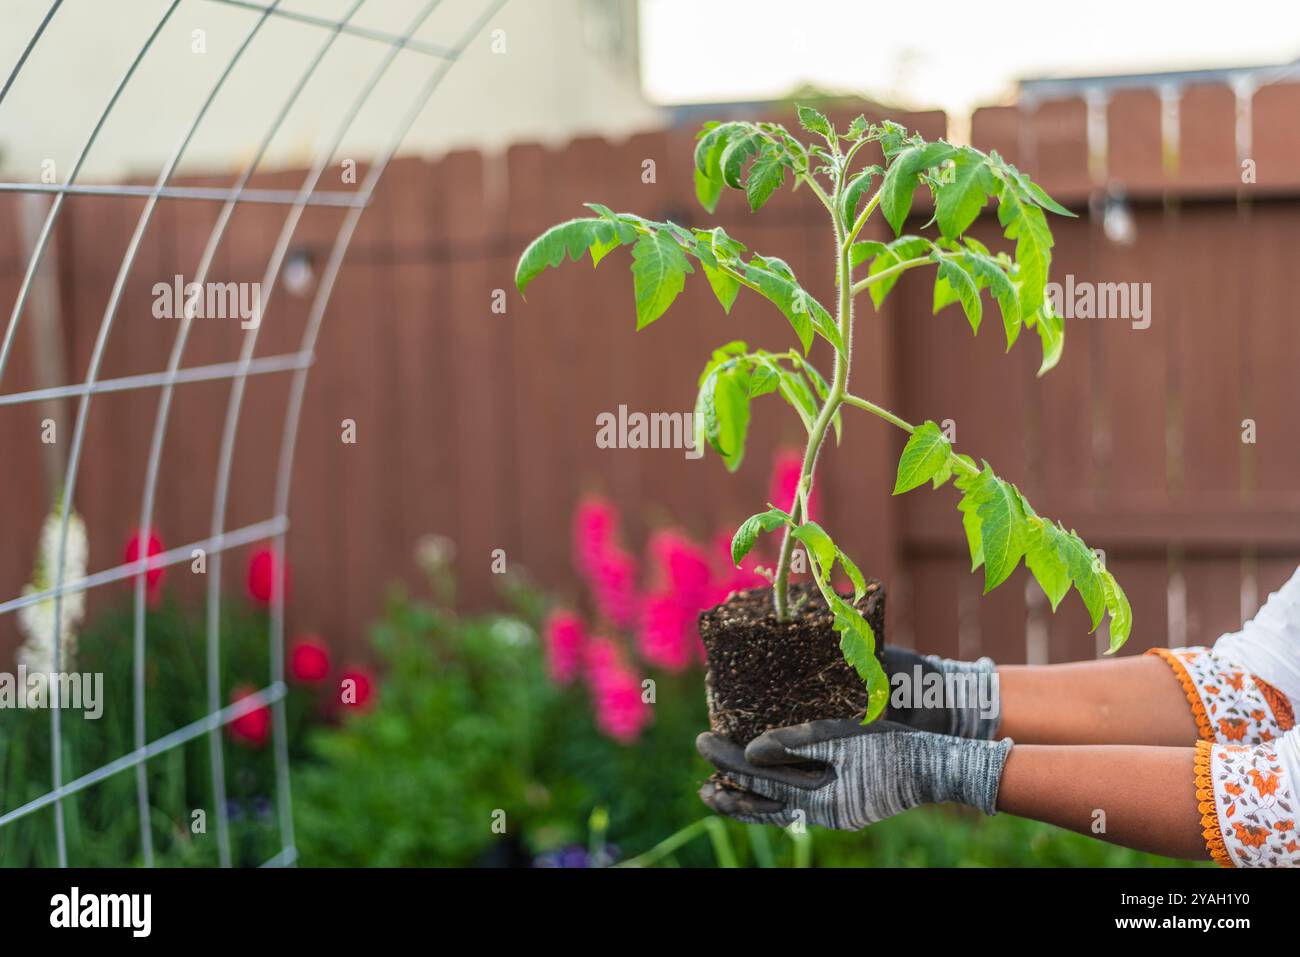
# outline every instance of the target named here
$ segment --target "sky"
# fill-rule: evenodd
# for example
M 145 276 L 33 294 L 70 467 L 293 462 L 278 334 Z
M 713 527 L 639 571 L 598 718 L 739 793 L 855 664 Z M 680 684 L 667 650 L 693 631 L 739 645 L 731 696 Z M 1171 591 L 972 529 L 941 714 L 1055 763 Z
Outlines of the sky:
M 908 108 L 941 108 L 960 115 L 979 105 L 1011 102 L 1017 78 L 1086 75 L 1283 64 L 1300 58 L 1300 1 L 1266 0 L 1236 4 L 1215 0 L 986 0 L 871 3 L 853 0 L 641 0 L 640 29 L 645 93 L 655 102 L 667 104 L 766 99 L 810 84 L 836 92 L 857 94 Z

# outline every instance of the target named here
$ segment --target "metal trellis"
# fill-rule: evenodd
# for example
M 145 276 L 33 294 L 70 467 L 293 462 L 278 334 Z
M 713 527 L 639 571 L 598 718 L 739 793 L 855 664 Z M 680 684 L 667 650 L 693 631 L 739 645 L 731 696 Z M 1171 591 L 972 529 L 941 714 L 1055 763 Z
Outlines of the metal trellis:
M 78 184 L 85 162 L 136 72 L 183 0 L 171 0 L 150 30 L 91 129 L 63 183 L 0 182 L 0 193 L 48 194 L 53 197 L 30 255 L 0 346 L 0 383 L 38 272 L 67 197 L 81 195 L 145 199 L 145 203 L 122 258 L 100 322 L 85 377 L 78 383 L 0 394 L 0 407 L 76 397 L 79 401 L 61 494 L 61 523 L 51 588 L 0 601 L 0 615 L 42 602 L 53 601 L 53 670 L 59 673 L 63 596 L 134 578 L 133 685 L 133 750 L 65 782 L 60 707 L 51 707 L 51 789 L 15 809 L 0 808 L 0 828 L 53 805 L 58 865 L 69 863 L 62 800 L 130 768 L 135 769 L 142 862 L 154 863 L 146 762 L 203 735 L 208 737 L 219 864 L 232 865 L 221 732 L 226 725 L 263 706 L 271 708 L 277 815 L 281 849 L 266 865 L 290 865 L 296 861 L 290 795 L 283 658 L 285 592 L 280 560 L 274 563 L 269 627 L 270 671 L 265 688 L 222 708 L 220 700 L 220 602 L 223 554 L 231 549 L 267 541 L 278 560 L 285 551 L 292 467 L 305 387 L 320 327 L 356 226 L 388 164 L 449 70 L 506 0 L 488 0 L 455 43 L 445 47 L 415 38 L 442 0 L 425 0 L 400 34 L 359 26 L 354 18 L 368 0 L 353 0 L 338 20 L 281 7 L 282 1 L 185 0 L 241 9 L 256 16 L 209 89 L 152 186 Z M 92 399 L 103 393 L 158 388 L 159 395 L 140 503 L 138 528 L 152 528 L 160 467 L 175 386 L 204 381 L 229 381 L 230 388 L 219 453 L 209 535 L 204 539 L 64 581 L 67 541 Z M 192 278 L 203 285 L 239 204 L 285 206 L 287 213 L 261 279 L 261 321 L 245 329 L 237 361 L 186 367 L 181 362 L 195 317 L 196 302 L 187 301 L 164 371 L 99 379 L 101 364 L 127 282 L 160 199 L 223 203 Z M 267 22 L 273 18 L 325 33 L 232 188 L 173 186 L 171 180 L 217 96 Z M 149 742 L 145 730 L 146 580 L 148 571 L 188 562 L 197 548 L 209 556 L 206 605 L 206 715 Z M 248 188 L 272 142 L 337 39 L 344 34 L 382 44 L 386 50 L 324 141 L 298 191 Z M 226 528 L 231 469 L 245 385 L 248 377 L 291 373 L 271 517 L 239 528 Z M 258 335 L 303 212 L 316 205 L 344 210 L 296 352 L 255 357 Z M 382 78 L 404 50 L 430 58 L 429 73 L 355 192 L 318 190 L 319 181 Z M 73 15 L 63 0 L 53 0 L 0 88 L 0 107 L 56 17 Z

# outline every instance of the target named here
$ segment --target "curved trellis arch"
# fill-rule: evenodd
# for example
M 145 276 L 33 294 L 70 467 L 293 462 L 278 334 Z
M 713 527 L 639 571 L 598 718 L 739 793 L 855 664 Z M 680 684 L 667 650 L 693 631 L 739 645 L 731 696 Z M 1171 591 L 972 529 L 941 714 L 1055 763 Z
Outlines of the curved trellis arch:
M 426 0 L 399 34 L 359 26 L 353 18 L 369 0 L 352 0 L 338 20 L 281 8 L 282 0 L 189 0 L 242 8 L 258 15 L 207 93 L 152 187 L 86 186 L 76 182 L 86 160 L 125 89 L 182 0 L 171 0 L 125 71 L 62 184 L 0 183 L 0 192 L 52 193 L 53 199 L 32 250 L 0 346 L 0 386 L 27 301 L 67 195 L 82 194 L 144 197 L 146 201 L 121 262 L 97 332 L 84 381 L 70 385 L 0 395 L 0 406 L 76 397 L 80 400 L 61 493 L 62 516 L 51 588 L 0 602 L 0 614 L 53 600 L 53 670 L 58 673 L 63 596 L 134 578 L 133 703 L 134 750 L 69 781 L 63 781 L 60 707 L 51 708 L 51 790 L 15 809 L 0 808 L 0 827 L 53 805 L 58 864 L 68 864 L 62 799 L 130 768 L 135 769 L 142 858 L 147 867 L 153 860 L 146 765 L 149 759 L 204 735 L 208 736 L 219 863 L 231 865 L 221 728 L 264 704 L 271 708 L 280 850 L 267 864 L 286 865 L 296 861 L 290 798 L 283 681 L 284 583 L 280 575 L 272 582 L 269 681 L 257 694 L 221 708 L 219 644 L 222 555 L 228 549 L 267 540 L 278 558 L 284 554 L 292 468 L 306 380 L 323 316 L 358 222 L 392 157 L 448 72 L 505 0 L 484 0 L 478 16 L 451 46 L 439 46 L 414 37 L 443 0 Z M 100 380 L 100 367 L 129 276 L 158 202 L 162 198 L 223 202 L 193 277 L 204 283 L 234 212 L 240 203 L 267 203 L 288 208 L 261 282 L 261 310 L 268 306 L 302 215 L 311 206 L 343 207 L 345 211 L 309 311 L 297 352 L 254 358 L 261 321 L 245 331 L 237 361 L 185 368 L 180 365 L 195 316 L 187 303 L 164 372 Z M 64 582 L 68 530 L 92 399 L 101 392 L 158 387 L 159 398 L 140 503 L 139 528 L 152 527 L 159 471 L 175 385 L 200 381 L 231 382 L 219 453 L 209 538 Z M 253 155 L 231 189 L 176 187 L 169 182 L 215 99 L 262 28 L 274 16 L 324 30 L 325 35 L 263 135 Z M 194 548 L 209 554 L 206 629 L 207 715 L 150 742 L 145 734 L 146 573 L 151 569 L 189 561 Z M 248 186 L 271 143 L 336 40 L 344 33 L 384 44 L 388 48 L 345 110 L 297 191 L 255 190 Z M 270 518 L 236 529 L 225 528 L 231 468 L 246 380 L 250 375 L 292 372 Z M 319 180 L 381 80 L 403 50 L 428 56 L 432 66 L 356 193 L 318 192 Z M 0 107 L 49 26 L 64 7 L 64 0 L 53 0 L 0 89 Z

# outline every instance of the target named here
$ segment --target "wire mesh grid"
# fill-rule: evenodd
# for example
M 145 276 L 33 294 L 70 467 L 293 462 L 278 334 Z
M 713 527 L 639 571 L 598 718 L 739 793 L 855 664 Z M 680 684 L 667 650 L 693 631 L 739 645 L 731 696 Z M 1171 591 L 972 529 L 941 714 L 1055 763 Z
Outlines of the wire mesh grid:
M 208 741 L 219 865 L 233 864 L 221 732 L 225 726 L 264 706 L 270 707 L 279 849 L 263 866 L 287 866 L 297 861 L 290 798 L 284 671 L 285 585 L 282 560 L 273 562 L 268 636 L 270 671 L 265 687 L 222 708 L 220 651 L 222 558 L 226 551 L 258 542 L 268 543 L 277 560 L 284 555 L 293 461 L 306 383 L 321 323 L 359 220 L 387 166 L 449 70 L 506 0 L 485 0 L 477 5 L 467 27 L 446 46 L 416 38 L 442 0 L 422 0 L 403 30 L 390 32 L 362 25 L 356 17 L 369 0 L 351 0 L 337 19 L 283 7 L 281 0 L 169 0 L 121 76 L 62 183 L 0 182 L 0 193 L 48 194 L 52 200 L 32 247 L 0 344 L 0 407 L 67 398 L 78 399 L 74 430 L 60 493 L 60 525 L 51 586 L 0 602 L 0 616 L 40 602 L 53 602 L 52 672 L 60 673 L 63 597 L 116 582 L 133 580 L 133 750 L 70 780 L 64 779 L 60 706 L 50 707 L 52 776 L 48 792 L 13 809 L 0 807 L 0 828 L 52 806 L 58 864 L 69 863 L 63 800 L 130 768 L 135 771 L 141 859 L 146 867 L 154 863 L 147 761 L 206 735 Z M 230 383 L 211 509 L 210 533 L 207 538 L 65 581 L 69 529 L 92 398 L 110 392 L 158 389 L 158 401 L 138 510 L 140 530 L 153 526 L 159 474 L 175 386 L 213 381 Z M 264 268 L 260 299 L 261 321 L 244 331 L 236 361 L 186 367 L 181 362 L 197 311 L 195 300 L 187 300 L 164 371 L 100 379 L 105 349 L 145 234 L 161 199 L 222 204 L 192 278 L 200 286 L 206 281 L 233 215 L 242 203 L 285 207 L 284 220 Z M 84 380 L 73 384 L 5 393 L 2 384 L 17 333 L 66 199 L 77 194 L 146 200 L 122 257 L 97 331 Z M 183 4 L 238 8 L 251 15 L 251 23 L 202 99 L 152 186 L 78 184 L 86 160 L 163 29 Z M 294 24 L 315 48 L 231 188 L 177 186 L 171 182 L 212 105 L 265 25 L 274 18 Z M 154 740 L 146 739 L 146 579 L 150 571 L 190 561 L 197 548 L 208 557 L 205 631 L 207 714 Z M 340 111 L 298 190 L 255 189 L 249 185 L 271 144 L 337 40 L 344 35 L 379 43 L 384 53 Z M 233 455 L 246 383 L 251 376 L 290 375 L 270 518 L 236 528 L 226 528 Z M 258 337 L 304 210 L 318 206 L 343 210 L 296 352 L 255 357 Z M 319 190 L 321 178 L 382 80 L 403 51 L 426 57 L 428 68 L 355 192 Z M 77 16 L 76 1 L 52 0 L 0 88 L 0 112 L 16 81 L 58 17 Z

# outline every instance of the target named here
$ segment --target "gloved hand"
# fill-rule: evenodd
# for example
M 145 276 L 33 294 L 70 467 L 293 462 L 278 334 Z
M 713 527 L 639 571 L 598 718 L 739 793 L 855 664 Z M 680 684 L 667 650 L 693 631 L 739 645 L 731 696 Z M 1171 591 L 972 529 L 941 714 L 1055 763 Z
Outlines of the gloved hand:
M 697 737 L 697 749 L 736 787 L 725 787 L 711 780 L 702 785 L 699 796 L 711 809 L 745 822 L 787 825 L 799 820 L 833 829 L 856 830 L 922 804 L 954 801 L 994 815 L 1000 778 L 1012 743 L 1009 738 L 996 742 L 961 739 L 912 729 L 894 722 L 880 721 L 864 726 L 853 720 L 821 720 L 765 732 L 744 748 L 709 732 Z
M 890 681 L 890 704 L 884 718 L 919 730 L 965 738 L 994 739 L 1000 719 L 1000 698 L 998 678 L 993 661 L 986 656 L 972 662 L 920 655 L 912 651 L 886 645 L 883 651 L 884 667 Z M 930 688 L 935 681 L 945 691 L 937 703 Z M 899 683 L 895 676 L 904 676 L 906 680 L 898 694 Z M 902 698 L 905 706 L 895 708 L 895 698 Z

